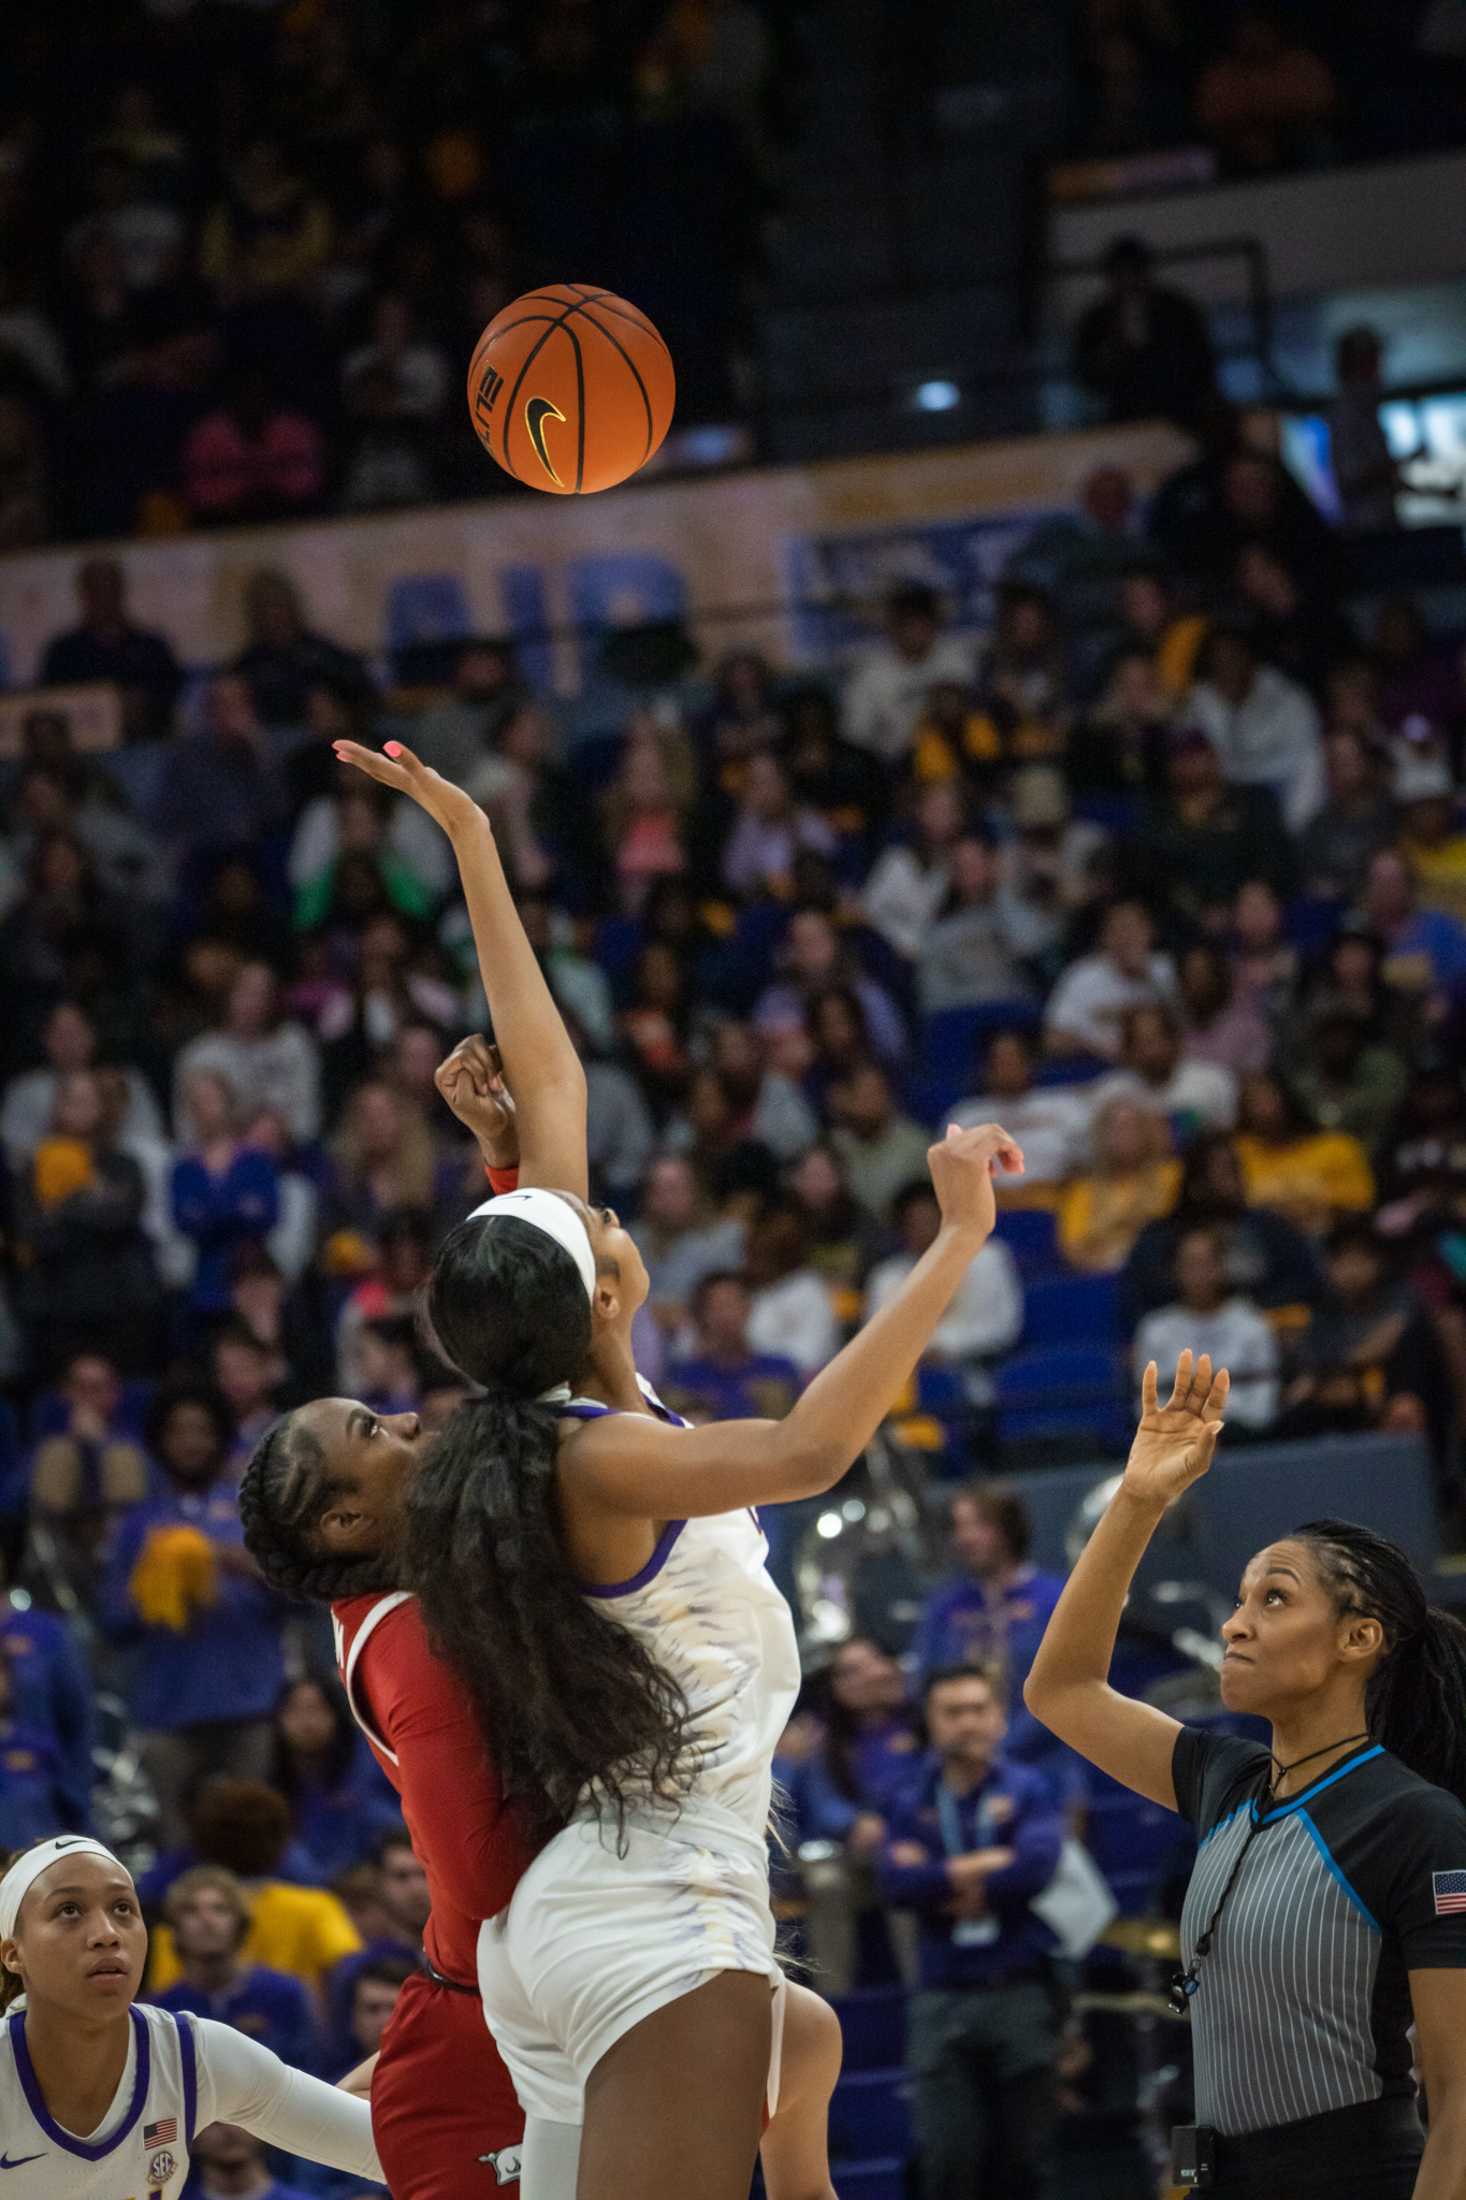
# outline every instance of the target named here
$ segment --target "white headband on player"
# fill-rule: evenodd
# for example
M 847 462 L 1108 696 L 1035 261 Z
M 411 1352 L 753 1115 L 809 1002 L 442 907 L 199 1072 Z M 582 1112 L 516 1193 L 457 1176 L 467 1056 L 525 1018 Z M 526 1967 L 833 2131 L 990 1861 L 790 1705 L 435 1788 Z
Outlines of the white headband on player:
M 21 1904 L 34 1881 L 54 1864 L 79 1853 L 99 1856 L 131 1877 L 117 1857 L 102 1844 L 89 1837 L 63 1835 L 51 1838 L 28 1850 L 15 1861 L 0 1881 L 0 1940 L 12 1938 Z
M 551 1191 L 536 1187 L 526 1187 L 492 1197 L 474 1210 L 468 1219 L 489 1219 L 507 1215 L 530 1225 L 555 1240 L 572 1258 L 586 1288 L 588 1298 L 594 1300 L 596 1289 L 596 1263 L 588 1232 L 581 1218 L 565 1199 Z

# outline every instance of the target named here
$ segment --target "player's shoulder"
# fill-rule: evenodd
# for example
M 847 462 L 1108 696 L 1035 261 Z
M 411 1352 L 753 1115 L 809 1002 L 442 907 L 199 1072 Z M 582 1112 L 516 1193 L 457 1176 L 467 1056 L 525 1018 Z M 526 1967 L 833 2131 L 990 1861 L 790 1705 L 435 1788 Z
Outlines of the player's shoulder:
M 1389 1811 L 1392 1826 L 1428 1834 L 1450 1833 L 1460 1836 L 1466 1843 L 1466 1801 L 1413 1770 L 1387 1749 L 1363 1768 L 1368 1776 L 1367 1783 L 1361 1783 L 1361 1791 Z

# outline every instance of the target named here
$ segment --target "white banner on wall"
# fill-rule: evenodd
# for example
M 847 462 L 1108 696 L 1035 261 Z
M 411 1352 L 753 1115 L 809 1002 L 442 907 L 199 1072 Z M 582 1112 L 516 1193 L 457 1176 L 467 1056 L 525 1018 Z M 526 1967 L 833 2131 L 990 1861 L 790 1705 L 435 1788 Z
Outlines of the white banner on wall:
M 196 669 L 227 662 L 244 646 L 243 595 L 249 576 L 264 565 L 285 571 L 300 588 L 312 627 L 373 657 L 415 641 L 515 634 L 532 678 L 568 696 L 583 686 L 602 632 L 645 620 L 684 618 L 706 656 L 748 643 L 788 666 L 819 659 L 851 638 L 850 603 L 909 573 L 932 578 L 950 594 L 964 625 L 982 622 L 996 565 L 1036 517 L 1076 505 L 1084 478 L 1099 464 L 1125 465 L 1143 496 L 1186 458 L 1190 448 L 1174 430 L 1151 425 L 662 482 L 577 500 L 521 495 L 405 513 L 122 544 L 134 620 L 166 634 L 183 662 Z M 73 547 L 0 558 L 0 686 L 21 687 L 35 678 L 48 640 L 75 622 L 75 569 L 87 550 Z

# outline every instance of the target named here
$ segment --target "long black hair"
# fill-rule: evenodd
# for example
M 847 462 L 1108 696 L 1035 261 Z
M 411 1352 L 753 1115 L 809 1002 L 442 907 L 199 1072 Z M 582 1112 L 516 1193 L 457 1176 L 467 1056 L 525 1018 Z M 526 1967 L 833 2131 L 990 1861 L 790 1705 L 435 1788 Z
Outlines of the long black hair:
M 626 1810 L 638 1797 L 677 1801 L 690 1781 L 686 1702 L 677 1683 L 634 1635 L 587 1599 L 571 1570 L 560 1538 L 554 1480 L 561 1424 L 542 1394 L 584 1376 L 591 1350 L 590 1306 L 581 1276 L 571 1256 L 546 1233 L 509 1215 L 459 1224 L 439 1250 L 428 1291 L 428 1317 L 440 1348 L 485 1394 L 460 1405 L 429 1451 L 408 1493 L 405 1585 L 416 1591 L 434 1650 L 455 1668 L 475 1704 L 507 1793 L 517 1800 L 538 1835 L 555 1830 L 591 1786 L 623 1832 Z
M 1466 1627 L 1444 1610 L 1430 1606 L 1419 1577 L 1401 1547 L 1366 1527 L 1325 1517 L 1294 1530 L 1292 1539 L 1308 1544 L 1320 1577 L 1341 1612 L 1377 1617 L 1385 1632 L 1385 1651 L 1366 1684 L 1365 1717 L 1369 1733 L 1412 1771 L 1466 1803 Z

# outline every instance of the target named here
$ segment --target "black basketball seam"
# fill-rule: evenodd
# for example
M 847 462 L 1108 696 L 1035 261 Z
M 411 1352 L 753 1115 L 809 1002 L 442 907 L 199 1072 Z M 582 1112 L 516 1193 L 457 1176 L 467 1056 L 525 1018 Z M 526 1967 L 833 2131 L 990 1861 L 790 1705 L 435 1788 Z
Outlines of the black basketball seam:
M 587 306 L 598 305 L 606 313 L 625 320 L 642 333 L 652 336 L 659 344 L 670 361 L 671 353 L 660 333 L 647 317 L 641 315 L 639 309 L 629 310 L 619 301 L 606 303 L 615 298 L 613 293 L 587 294 L 582 295 L 580 303 Z
M 578 337 L 567 321 L 566 332 L 571 339 L 575 354 L 577 382 L 577 463 L 575 489 L 576 494 L 583 493 L 586 429 L 585 379 L 583 357 Z
M 504 442 L 505 463 L 515 478 L 522 480 L 509 458 L 509 431 L 520 390 L 530 367 L 555 327 L 564 325 L 579 308 L 578 300 L 562 312 L 536 341 L 522 363 L 505 409 Z M 532 322 L 543 317 L 529 316 L 524 319 Z
M 651 453 L 654 419 L 649 397 L 644 381 L 636 364 L 614 333 L 587 314 L 588 325 L 592 327 L 614 346 L 636 381 L 642 400 L 646 417 L 646 436 L 642 464 Z

